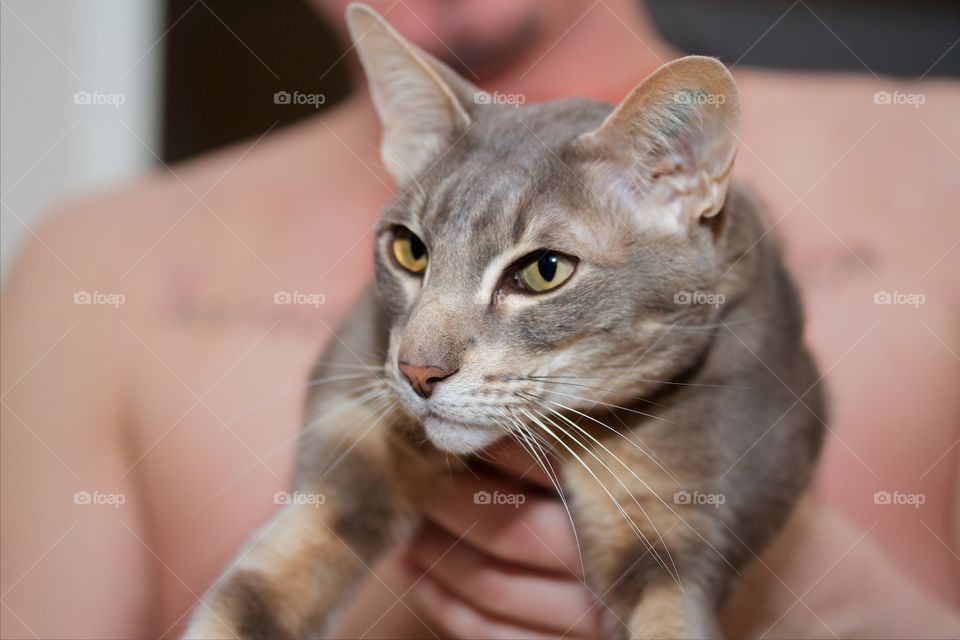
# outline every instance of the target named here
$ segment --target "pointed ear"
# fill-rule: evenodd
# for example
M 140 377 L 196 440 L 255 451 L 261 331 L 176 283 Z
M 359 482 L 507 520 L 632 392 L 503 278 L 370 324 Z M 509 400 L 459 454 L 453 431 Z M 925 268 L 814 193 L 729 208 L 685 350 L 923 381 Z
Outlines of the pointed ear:
M 353 3 L 347 8 L 346 19 L 350 34 L 368 79 L 373 102 L 382 126 L 381 159 L 398 184 L 405 185 L 427 168 L 432 161 L 469 126 L 471 121 L 467 106 L 479 91 L 441 63 L 403 38 L 370 7 L 361 3 Z
M 724 203 L 739 133 L 740 108 L 738 91 L 730 72 L 716 59 L 690 55 L 665 65 L 640 84 L 611 114 L 598 129 L 581 136 L 578 143 L 604 165 L 607 182 L 612 178 L 617 190 L 625 190 L 634 205 L 652 198 L 658 210 L 667 209 L 675 215 L 678 222 L 688 223 L 718 214 Z

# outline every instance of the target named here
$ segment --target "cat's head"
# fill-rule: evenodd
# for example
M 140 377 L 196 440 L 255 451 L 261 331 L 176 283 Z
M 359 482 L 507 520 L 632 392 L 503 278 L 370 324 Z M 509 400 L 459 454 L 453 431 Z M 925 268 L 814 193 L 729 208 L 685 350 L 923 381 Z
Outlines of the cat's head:
M 387 205 L 377 226 L 376 253 L 378 289 L 391 323 L 386 373 L 404 407 L 421 421 L 430 440 L 441 449 L 464 454 L 488 446 L 523 422 L 562 431 L 564 423 L 553 411 L 572 415 L 606 405 L 626 403 L 654 381 L 670 380 L 703 355 L 710 332 L 673 329 L 707 323 L 723 301 L 713 287 L 726 266 L 719 247 L 726 221 L 722 214 L 739 126 L 738 95 L 730 73 L 713 58 L 689 57 L 667 64 L 644 81 L 617 108 L 577 98 L 517 107 L 520 98 L 486 94 L 402 38 L 367 6 L 352 4 L 346 16 L 382 126 L 381 158 L 399 186 L 398 196 Z

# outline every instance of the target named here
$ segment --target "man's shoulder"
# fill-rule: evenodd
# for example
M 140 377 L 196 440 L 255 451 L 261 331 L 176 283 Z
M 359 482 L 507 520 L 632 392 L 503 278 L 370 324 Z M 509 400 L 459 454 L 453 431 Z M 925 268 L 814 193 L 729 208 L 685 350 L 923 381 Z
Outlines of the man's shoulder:
M 376 183 L 376 168 L 370 166 L 368 149 L 355 142 L 358 123 L 350 110 L 339 110 L 330 115 L 260 135 L 182 163 L 160 166 L 136 181 L 105 192 L 66 203 L 51 212 L 35 230 L 18 264 L 53 261 L 58 263 L 65 275 L 78 280 L 102 277 L 128 278 L 157 258 L 192 249 L 191 243 L 213 242 L 208 248 L 216 251 L 215 241 L 209 234 L 224 232 L 252 245 L 265 218 L 276 224 L 278 211 L 298 208 L 322 198 L 333 201 L 345 196 L 337 192 L 357 183 L 357 174 L 363 181 Z

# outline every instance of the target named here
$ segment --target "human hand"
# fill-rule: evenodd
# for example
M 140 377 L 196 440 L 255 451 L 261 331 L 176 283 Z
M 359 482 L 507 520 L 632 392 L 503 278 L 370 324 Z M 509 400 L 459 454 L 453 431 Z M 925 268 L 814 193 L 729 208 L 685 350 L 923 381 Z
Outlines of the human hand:
M 424 621 L 454 638 L 491 638 L 602 637 L 601 616 L 604 608 L 582 580 L 582 569 L 570 519 L 547 477 L 520 448 L 512 446 L 496 452 L 496 467 L 459 478 L 452 492 L 427 511 L 426 521 L 405 549 L 406 564 L 414 574 L 408 601 Z M 799 637 L 952 637 L 960 627 L 958 614 L 924 594 L 894 567 L 884 553 L 835 512 L 809 496 L 800 502 L 780 535 L 739 577 L 721 614 L 728 637 L 794 638 Z M 480 491 L 507 496 L 523 496 L 523 504 L 476 504 L 475 495 Z
M 412 602 L 427 622 L 455 638 L 544 638 L 562 636 L 578 638 L 599 637 L 602 605 L 584 583 L 580 559 L 570 519 L 547 474 L 523 450 L 511 443 L 492 452 L 496 463 L 459 478 L 453 489 L 428 510 L 424 524 L 410 542 L 405 559 L 416 578 L 409 595 Z

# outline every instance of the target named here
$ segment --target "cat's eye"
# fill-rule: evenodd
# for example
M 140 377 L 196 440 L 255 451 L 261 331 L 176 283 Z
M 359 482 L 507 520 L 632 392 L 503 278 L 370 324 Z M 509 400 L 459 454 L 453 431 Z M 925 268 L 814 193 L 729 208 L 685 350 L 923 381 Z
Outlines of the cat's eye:
M 413 274 L 421 274 L 426 268 L 428 261 L 428 254 L 426 246 L 421 239 L 406 228 L 400 227 L 394 231 L 391 248 L 395 261 L 403 268 Z
M 526 290 L 535 293 L 542 293 L 556 288 L 568 280 L 573 274 L 576 264 L 576 260 L 553 251 L 547 251 L 534 255 L 531 261 L 521 266 L 516 276 L 518 282 Z

